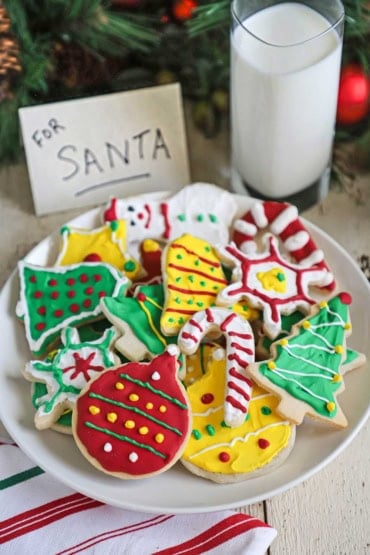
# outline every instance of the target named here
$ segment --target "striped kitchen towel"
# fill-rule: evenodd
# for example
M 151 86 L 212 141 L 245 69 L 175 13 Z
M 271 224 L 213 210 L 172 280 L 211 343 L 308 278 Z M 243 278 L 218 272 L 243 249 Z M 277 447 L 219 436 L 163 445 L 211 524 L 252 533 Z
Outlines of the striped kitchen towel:
M 1 491 L 0 506 L 0 553 L 15 555 L 33 552 L 39 555 L 71 555 L 76 553 L 114 555 L 122 554 L 127 555 L 196 555 L 204 553 L 238 555 L 263 555 L 277 534 L 275 529 L 254 517 L 230 511 L 188 515 L 159 514 L 155 515 L 129 511 L 107 505 L 75 492 L 40 469 L 4 433 L 0 440 L 0 486 Z

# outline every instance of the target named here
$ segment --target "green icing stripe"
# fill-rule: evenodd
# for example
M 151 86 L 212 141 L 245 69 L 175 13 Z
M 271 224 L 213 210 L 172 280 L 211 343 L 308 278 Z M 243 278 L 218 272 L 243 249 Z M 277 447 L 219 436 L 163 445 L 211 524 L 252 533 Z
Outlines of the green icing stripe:
M 164 392 L 153 387 L 149 383 L 133 378 L 127 374 L 120 374 L 120 377 L 130 382 L 150 390 L 153 393 L 159 396 L 168 400 L 179 407 L 183 409 L 188 409 L 187 405 L 182 403 L 177 399 L 168 395 Z
M 135 440 L 123 435 L 118 434 L 108 429 L 103 428 L 95 425 L 88 421 L 84 423 L 88 427 L 106 434 L 122 441 L 125 441 L 131 444 L 146 450 L 158 456 L 163 459 L 167 459 L 167 455 L 160 452 L 150 446 L 140 443 Z
M 145 417 L 150 420 L 156 423 L 180 436 L 183 436 L 182 431 L 146 413 L 140 409 L 136 407 L 131 406 L 121 402 L 110 399 L 98 394 L 92 392 L 88 394 L 90 398 L 94 398 L 111 404 L 130 411 Z
M 13 475 L 7 478 L 0 480 L 0 490 L 3 490 L 9 487 L 11 487 L 20 483 L 28 480 L 39 475 L 43 474 L 44 472 L 40 467 L 36 466 L 22 472 Z

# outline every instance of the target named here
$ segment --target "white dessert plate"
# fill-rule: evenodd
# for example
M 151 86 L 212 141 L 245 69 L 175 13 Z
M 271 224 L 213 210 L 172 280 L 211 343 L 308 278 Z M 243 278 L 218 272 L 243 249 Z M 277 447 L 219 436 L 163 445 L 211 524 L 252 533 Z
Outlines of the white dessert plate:
M 0 352 L 0 417 L 8 432 L 29 457 L 42 468 L 72 488 L 86 495 L 106 503 L 123 508 L 156 513 L 198 513 L 239 507 L 264 500 L 289 489 L 307 479 L 328 464 L 348 446 L 365 422 L 370 412 L 370 375 L 369 363 L 347 374 L 345 378 L 346 389 L 339 397 L 340 404 L 348 419 L 349 425 L 344 431 L 338 431 L 306 419 L 297 429 L 297 438 L 292 452 L 284 463 L 271 473 L 236 484 L 222 485 L 192 475 L 179 463 L 165 473 L 152 478 L 124 481 L 109 476 L 97 470 L 84 459 L 75 445 L 72 437 L 49 430 L 38 432 L 33 425 L 34 412 L 30 396 L 30 383 L 23 378 L 21 369 L 30 356 L 21 323 L 15 318 L 15 308 L 19 291 L 18 276 L 16 270 L 6 283 L 0 295 L 1 347 Z M 349 347 L 365 353 L 370 361 L 370 288 L 366 279 L 348 253 L 329 236 L 318 228 L 306 222 L 320 248 L 324 250 L 326 259 L 335 275 L 341 289 L 350 292 L 353 298 L 351 313 L 353 332 L 348 342 Z M 25 259 L 41 265 L 46 265 L 56 259 L 58 233 L 43 240 Z M 94 209 L 69 222 L 81 227 L 91 227 L 99 225 L 100 209 Z M 247 210 L 252 199 L 242 196 L 237 196 L 240 215 Z M 158 198 L 165 196 L 161 193 L 152 196 Z

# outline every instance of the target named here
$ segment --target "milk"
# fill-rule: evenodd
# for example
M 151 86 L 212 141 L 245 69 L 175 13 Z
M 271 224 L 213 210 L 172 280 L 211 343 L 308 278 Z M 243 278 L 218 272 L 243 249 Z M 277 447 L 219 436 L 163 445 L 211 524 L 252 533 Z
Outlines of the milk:
M 315 40 L 309 40 L 330 28 L 330 23 L 321 15 L 307 6 L 291 2 L 286 2 L 262 10 L 249 17 L 234 29 L 231 39 L 231 74 L 232 154 L 234 167 L 246 183 L 267 197 L 282 198 L 297 192 L 314 183 L 323 173 L 330 163 L 335 121 L 341 54 L 341 39 L 335 30 L 331 29 Z

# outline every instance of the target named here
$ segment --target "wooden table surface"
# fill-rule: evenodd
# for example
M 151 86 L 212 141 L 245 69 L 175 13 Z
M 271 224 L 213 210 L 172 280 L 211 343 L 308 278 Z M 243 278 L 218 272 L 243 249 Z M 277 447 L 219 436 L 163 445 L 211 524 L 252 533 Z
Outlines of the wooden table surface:
M 370 553 L 370 424 L 369 420 L 348 448 L 320 472 L 291 490 L 266 501 L 239 509 L 244 512 L 258 516 L 275 527 L 279 535 L 270 548 L 270 555 L 316 555 L 325 554 L 360 555 Z M 0 287 L 6 281 L 18 260 L 42 239 L 81 211 L 70 211 L 37 218 L 34 213 L 26 166 L 21 162 L 18 166 L 6 167 L 0 170 L 0 216 L 2 235 L 0 250 Z M 325 201 L 305 212 L 304 216 L 327 232 L 350 253 L 357 262 L 361 255 L 370 256 L 370 174 L 357 175 L 355 182 L 340 188 L 333 187 Z M 208 181 L 227 188 L 229 182 L 228 135 L 226 131 L 211 140 L 205 138 L 187 122 L 192 176 L 192 181 Z

